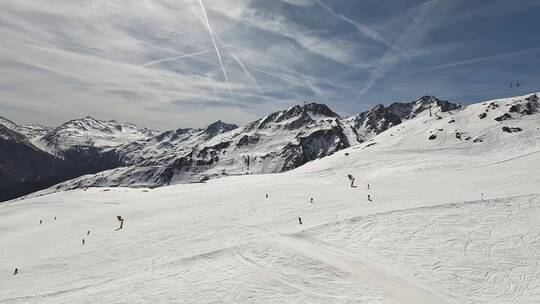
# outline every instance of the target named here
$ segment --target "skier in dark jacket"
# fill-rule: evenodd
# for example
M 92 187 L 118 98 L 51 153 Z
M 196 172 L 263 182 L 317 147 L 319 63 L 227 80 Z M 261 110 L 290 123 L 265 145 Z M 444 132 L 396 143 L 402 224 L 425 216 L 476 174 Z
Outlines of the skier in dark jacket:
M 115 230 L 118 230 L 123 229 L 123 226 L 124 218 L 120 217 L 122 216 L 117 216 L 117 218 L 120 223 L 120 227 Z
M 351 183 L 350 182 L 350 187 L 353 187 L 354 188 L 355 177 L 350 174 L 347 175 L 347 176 Z
M 15 268 L 13 275 L 17 275 L 18 273 L 18 268 Z
M 302 221 L 301 217 L 298 217 L 299 224 L 302 225 Z

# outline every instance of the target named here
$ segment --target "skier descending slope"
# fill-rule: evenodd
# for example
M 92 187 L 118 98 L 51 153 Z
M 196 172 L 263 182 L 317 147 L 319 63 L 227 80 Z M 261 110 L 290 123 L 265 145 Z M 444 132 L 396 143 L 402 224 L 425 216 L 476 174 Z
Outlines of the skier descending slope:
M 14 276 L 18 274 L 18 268 L 15 268 L 13 275 L 14 275 Z
M 353 188 L 355 187 L 354 183 L 355 181 L 355 177 L 350 174 L 347 175 L 347 176 L 351 183 L 350 182 L 350 187 Z
M 120 227 L 115 230 L 118 230 L 123 229 L 123 224 L 124 220 L 121 216 L 117 216 L 117 219 L 120 223 Z
M 298 217 L 299 224 L 302 225 L 302 221 L 301 217 Z

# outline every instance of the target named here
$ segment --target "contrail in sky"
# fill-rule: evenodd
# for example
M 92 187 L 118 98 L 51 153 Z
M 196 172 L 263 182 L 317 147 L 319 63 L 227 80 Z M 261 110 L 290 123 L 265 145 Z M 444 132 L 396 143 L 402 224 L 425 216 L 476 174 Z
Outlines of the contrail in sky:
M 232 97 L 232 93 L 229 82 L 228 76 L 224 65 L 222 59 L 219 49 L 215 41 L 212 29 L 202 0 L 199 0 L 199 4 L 200 4 L 205 22 L 208 30 L 215 50 L 226 82 L 227 83 L 230 96 Z
M 205 50 L 192 53 L 184 54 L 177 56 L 159 59 L 144 63 L 142 66 L 148 66 L 153 65 L 159 63 L 174 61 L 179 59 L 192 57 L 195 56 L 209 53 L 214 52 L 214 48 L 209 50 Z
M 246 75 L 253 83 L 258 91 L 258 92 L 262 94 L 262 90 L 256 80 L 247 69 L 245 65 L 240 59 L 239 57 L 234 54 L 230 49 L 229 53 L 242 69 Z M 184 1 L 184 2 L 191 10 L 194 16 L 201 20 L 202 23 L 205 23 L 196 13 L 191 5 L 185 0 Z M 215 36 L 223 45 L 223 42 L 216 33 Z
M 440 65 L 423 68 L 406 73 L 397 75 L 394 76 L 404 76 L 414 74 L 419 72 L 428 71 L 434 70 L 463 65 L 480 62 L 501 58 L 509 56 L 513 56 L 526 53 L 538 51 L 540 50 L 540 47 L 536 47 L 534 48 L 526 49 L 510 52 L 480 57 L 465 60 L 454 62 L 444 64 Z
M 148 66 L 153 65 L 158 63 L 174 61 L 180 59 L 211 53 L 216 51 L 213 47 L 212 49 L 203 50 L 185 54 L 153 60 L 142 64 L 142 66 Z M 232 48 L 245 44 L 251 43 L 256 41 L 258 40 L 248 40 L 250 41 L 246 41 L 228 45 L 225 45 L 217 48 L 221 49 L 225 49 Z
M 394 45 L 389 42 L 376 31 L 371 28 L 370 27 L 360 23 L 352 20 L 348 18 L 343 15 L 337 13 L 328 5 L 321 0 L 315 0 L 319 6 L 337 18 L 345 21 L 352 25 L 359 31 L 374 40 L 382 43 L 406 57 L 406 55 L 401 50 L 397 49 Z

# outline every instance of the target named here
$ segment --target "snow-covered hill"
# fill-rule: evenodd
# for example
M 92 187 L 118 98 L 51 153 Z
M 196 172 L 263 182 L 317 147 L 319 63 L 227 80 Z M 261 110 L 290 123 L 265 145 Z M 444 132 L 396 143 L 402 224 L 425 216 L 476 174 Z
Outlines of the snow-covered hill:
M 364 142 L 284 173 L 234 176 L 193 184 L 180 184 L 152 189 L 116 188 L 93 188 L 64 191 L 0 204 L 0 303 L 345 303 L 538 303 L 540 299 L 538 276 L 540 272 L 540 192 L 540 115 L 534 94 L 472 105 L 452 113 L 421 114 Z M 125 218 L 123 228 L 117 231 L 117 214 Z M 347 173 L 356 176 L 356 187 L 350 187 Z M 235 130 L 212 138 L 232 136 Z

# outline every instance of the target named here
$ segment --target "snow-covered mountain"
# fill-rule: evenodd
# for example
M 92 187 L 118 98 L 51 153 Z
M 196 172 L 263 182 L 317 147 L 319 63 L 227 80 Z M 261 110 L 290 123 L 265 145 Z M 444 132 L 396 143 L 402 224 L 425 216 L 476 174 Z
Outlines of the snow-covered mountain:
M 241 128 L 221 122 L 217 122 L 203 129 L 181 129 L 163 133 L 151 139 L 123 145 L 107 151 L 116 153 L 126 167 L 101 172 L 93 176 L 85 176 L 62 185 L 59 187 L 85 187 L 94 185 L 135 186 L 157 186 L 177 182 L 193 182 L 215 177 L 230 175 L 283 172 L 297 167 L 311 160 L 325 156 L 339 150 L 351 146 L 343 131 L 339 116 L 323 104 L 306 104 L 270 114 Z
M 40 138 L 40 143 L 54 153 L 62 154 L 62 151 L 84 147 L 104 148 L 117 146 L 126 143 L 149 138 L 157 134 L 155 131 L 129 123 L 120 123 L 114 120 L 105 121 L 95 119 L 89 116 L 81 119 L 71 120 L 52 130 Z
M 15 123 L 7 119 L 0 116 L 0 124 L 7 128 L 11 129 L 11 130 L 23 135 L 30 141 L 36 140 L 40 138 L 49 132 L 52 128 L 47 127 L 37 124 L 24 125 Z
M 464 106 L 460 104 L 438 99 L 432 96 L 424 96 L 419 99 L 414 101 L 405 103 L 397 102 L 387 106 L 380 104 L 377 105 L 369 111 L 363 112 L 357 115 L 345 119 L 346 123 L 351 126 L 358 142 L 362 142 L 388 129 L 401 123 L 406 120 L 413 118 L 422 113 L 425 115 L 436 115 L 439 113 L 460 109 Z
M 298 167 L 310 161 L 330 155 L 340 150 L 360 143 L 407 119 L 412 118 L 430 108 L 434 114 L 461 108 L 461 105 L 439 100 L 433 97 L 422 97 L 421 99 L 408 103 L 395 103 L 388 107 L 379 104 L 371 110 L 352 117 L 342 118 L 325 105 L 313 103 L 294 106 L 285 110 L 272 113 L 241 128 L 219 128 L 225 132 L 215 132 L 214 136 L 208 136 L 208 129 L 214 129 L 213 125 L 201 130 L 183 129 L 164 133 L 151 139 L 128 144 L 109 150 L 115 153 L 122 162 L 122 167 L 74 180 L 58 186 L 62 188 L 71 188 L 95 186 L 159 186 L 167 184 L 203 181 L 207 179 L 231 175 L 270 173 L 284 172 Z
M 45 188 L 60 182 L 86 174 L 90 174 L 117 167 L 120 165 L 116 158 L 103 150 L 109 146 L 117 146 L 124 143 L 153 136 L 157 132 L 127 123 L 119 123 L 115 121 L 101 121 L 89 117 L 70 121 L 54 129 L 36 125 L 24 125 L 15 123 L 7 119 L 0 117 L 0 138 L 3 142 L 0 146 L 0 176 L 2 180 L 0 200 L 11 198 Z
M 61 188 L 70 188 L 94 186 L 158 186 L 174 183 L 195 182 L 230 175 L 284 172 L 298 167 L 310 161 L 330 155 L 342 149 L 359 144 L 396 125 L 429 111 L 434 115 L 461 108 L 461 105 L 443 101 L 431 96 L 426 96 L 408 103 L 394 103 L 387 107 L 379 104 L 370 110 L 351 117 L 342 118 L 325 105 L 313 103 L 296 106 L 270 114 L 241 128 L 220 121 L 200 129 L 179 129 L 160 133 L 131 124 L 97 120 L 91 117 L 69 121 L 56 128 L 28 136 L 34 145 L 63 160 L 60 176 L 72 178 L 82 177 L 57 186 Z M 6 120 L 12 130 L 24 130 L 25 134 L 30 134 L 29 127 L 15 124 Z
M 412 149 L 423 148 L 438 149 L 444 146 L 461 147 L 479 147 L 487 145 L 491 147 L 497 147 L 497 141 L 517 136 L 524 137 L 524 142 L 529 134 L 536 131 L 532 129 L 540 111 L 539 99 L 537 94 L 528 94 L 530 95 L 519 96 L 488 101 L 470 105 L 460 110 L 441 113 L 431 116 L 421 116 L 416 119 L 407 121 L 370 141 L 371 145 L 376 145 L 383 149 L 400 144 L 400 149 Z M 531 136 L 530 141 L 534 140 Z
M 194 129 L 186 128 L 163 132 L 153 137 L 146 139 L 124 144 L 107 151 L 113 151 L 119 155 L 119 158 L 124 165 L 155 165 L 167 163 L 174 159 L 175 157 L 183 155 L 187 153 L 192 149 L 220 134 L 236 129 L 238 127 L 233 124 L 228 124 L 221 121 L 218 121 L 204 128 Z

